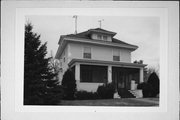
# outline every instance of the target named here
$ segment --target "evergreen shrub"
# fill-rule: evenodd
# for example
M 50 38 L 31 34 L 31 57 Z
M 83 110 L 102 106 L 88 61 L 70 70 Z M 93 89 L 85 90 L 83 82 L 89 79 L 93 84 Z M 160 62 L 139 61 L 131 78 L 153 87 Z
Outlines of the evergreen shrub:
M 135 96 L 130 93 L 127 89 L 123 88 L 119 88 L 118 91 L 119 96 L 122 98 L 135 98 Z
M 152 93 L 153 89 L 151 84 L 144 82 L 139 84 L 138 83 L 137 89 L 142 89 L 143 96 L 144 98 L 151 97 L 152 97 Z
M 77 91 L 75 95 L 77 100 L 92 100 L 99 99 L 99 97 L 97 93 L 98 92 L 89 92 L 81 90 L 82 91 Z
M 98 87 L 97 92 L 98 96 L 102 99 L 113 99 L 114 94 L 115 92 L 115 88 L 113 84 L 111 83 L 107 83 L 109 84 L 104 84 Z
M 64 89 L 64 95 L 63 99 L 70 100 L 71 100 L 75 99 L 76 85 L 75 75 L 74 74 L 72 70 L 70 69 L 66 69 L 68 70 L 64 73 L 62 81 L 63 91 Z
M 138 84 L 137 88 L 140 89 L 142 89 L 143 95 L 143 97 L 157 97 L 159 93 L 159 79 L 155 72 L 153 72 L 149 77 L 147 82 L 145 82 Z
M 156 73 L 154 71 L 149 77 L 147 83 L 151 85 L 152 86 L 152 90 L 151 93 L 152 97 L 156 97 L 159 93 L 159 82 L 160 82 L 158 77 Z

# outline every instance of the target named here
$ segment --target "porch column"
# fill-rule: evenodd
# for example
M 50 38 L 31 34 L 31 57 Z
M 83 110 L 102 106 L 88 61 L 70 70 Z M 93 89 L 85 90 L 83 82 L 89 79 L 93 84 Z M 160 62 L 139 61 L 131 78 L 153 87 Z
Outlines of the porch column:
M 80 64 L 78 63 L 76 63 L 75 68 L 75 77 L 77 90 L 79 90 L 80 76 Z
M 108 72 L 107 70 L 108 76 L 108 83 L 111 83 L 112 81 L 112 66 L 110 64 L 108 67 Z
M 144 74 L 143 76 L 144 72 L 144 69 L 142 68 L 140 68 L 140 83 L 144 82 Z

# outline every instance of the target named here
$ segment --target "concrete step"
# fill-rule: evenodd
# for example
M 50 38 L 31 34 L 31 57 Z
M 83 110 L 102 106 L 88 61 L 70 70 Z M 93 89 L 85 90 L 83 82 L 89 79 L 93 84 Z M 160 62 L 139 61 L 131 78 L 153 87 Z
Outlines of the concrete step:
M 121 98 L 118 93 L 117 91 L 115 94 L 114 92 L 114 97 L 112 98 Z
M 127 90 L 137 98 L 142 98 L 143 97 L 142 90 Z

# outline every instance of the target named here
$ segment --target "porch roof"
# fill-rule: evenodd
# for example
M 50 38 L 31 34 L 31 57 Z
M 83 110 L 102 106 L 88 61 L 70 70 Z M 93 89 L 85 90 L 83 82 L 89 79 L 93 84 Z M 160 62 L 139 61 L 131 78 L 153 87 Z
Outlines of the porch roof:
M 132 63 L 128 63 L 116 61 L 107 61 L 99 60 L 85 59 L 72 59 L 69 63 L 68 65 L 71 67 L 77 63 L 89 65 L 103 65 L 107 66 L 110 65 L 116 67 L 121 67 L 136 68 L 142 68 L 148 65 L 146 64 L 142 64 Z

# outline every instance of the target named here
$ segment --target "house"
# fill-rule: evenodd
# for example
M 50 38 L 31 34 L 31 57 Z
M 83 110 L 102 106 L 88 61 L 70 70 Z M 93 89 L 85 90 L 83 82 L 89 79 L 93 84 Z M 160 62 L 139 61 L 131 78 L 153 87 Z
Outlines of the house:
M 131 89 L 135 89 L 135 84 L 143 82 L 143 70 L 146 65 L 143 64 L 131 63 L 131 52 L 135 51 L 139 46 L 129 44 L 115 38 L 116 33 L 111 31 L 106 30 L 99 28 L 94 29 L 90 29 L 84 32 L 76 34 L 62 35 L 58 41 L 59 47 L 56 54 L 56 59 L 61 60 L 62 70 L 59 74 L 60 81 L 62 79 L 63 75 L 66 70 L 70 67 L 74 71 L 77 84 L 77 90 L 96 91 L 98 87 L 104 83 L 113 83 L 116 87 L 116 89 L 120 88 Z

